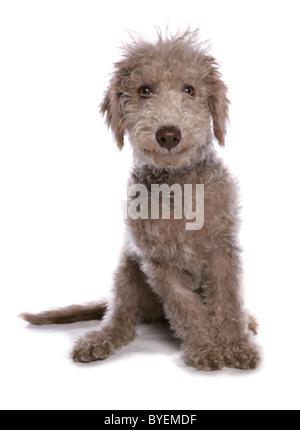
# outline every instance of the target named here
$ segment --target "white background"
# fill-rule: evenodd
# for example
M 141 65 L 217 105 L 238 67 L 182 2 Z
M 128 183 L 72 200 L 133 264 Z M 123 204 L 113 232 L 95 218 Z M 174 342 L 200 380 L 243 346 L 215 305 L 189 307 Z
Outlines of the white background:
M 299 20 L 298 1 L 160 0 L 143 1 L 43 0 L 0 0 L 0 295 L 1 340 L 0 351 L 0 409 L 299 409 L 300 358 L 299 227 L 299 75 Z M 242 245 L 244 249 L 246 301 L 249 308 L 259 319 L 261 326 L 258 340 L 262 346 L 264 358 L 260 369 L 252 372 L 229 370 L 206 374 L 184 366 L 177 342 L 160 326 L 141 326 L 136 341 L 106 361 L 86 365 L 73 363 L 69 357 L 72 342 L 87 330 L 99 326 L 97 322 L 80 323 L 62 327 L 33 328 L 16 316 L 23 311 L 38 311 L 52 307 L 84 302 L 107 296 L 122 241 L 121 201 L 130 164 L 130 150 L 119 152 L 99 115 L 98 107 L 107 84 L 113 63 L 121 57 L 121 41 L 130 41 L 127 30 L 139 31 L 147 38 L 155 38 L 154 24 L 164 28 L 168 24 L 172 32 L 182 29 L 200 27 L 202 40 L 211 39 L 213 55 L 220 61 L 224 78 L 230 88 L 231 120 L 225 148 L 219 151 L 240 181 L 243 210 Z

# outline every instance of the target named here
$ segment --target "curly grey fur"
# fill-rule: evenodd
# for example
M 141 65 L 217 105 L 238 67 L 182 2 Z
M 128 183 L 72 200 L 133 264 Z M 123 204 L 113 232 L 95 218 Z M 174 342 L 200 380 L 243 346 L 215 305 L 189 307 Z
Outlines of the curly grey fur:
M 124 58 L 115 65 L 115 70 L 101 107 L 101 111 L 112 130 L 119 148 L 123 146 L 126 131 L 133 149 L 134 161 L 128 185 L 137 183 L 144 184 L 150 192 L 152 184 L 204 184 L 205 221 L 202 230 L 190 231 L 185 230 L 185 220 L 169 219 L 126 219 L 127 234 L 121 260 L 114 279 L 114 301 L 108 305 L 104 303 L 85 312 L 88 317 L 104 317 L 99 331 L 90 332 L 76 342 L 73 352 L 74 361 L 87 362 L 107 358 L 116 350 L 134 339 L 137 322 L 167 320 L 174 333 L 182 342 L 182 349 L 187 364 L 205 371 L 231 367 L 242 369 L 254 369 L 260 362 L 259 349 L 254 341 L 253 335 L 257 329 L 256 320 L 245 310 L 241 292 L 241 258 L 237 235 L 239 228 L 239 209 L 236 184 L 229 172 L 217 155 L 213 145 L 213 137 L 224 146 L 228 113 L 227 89 L 222 79 L 216 62 L 196 39 L 196 32 L 185 32 L 184 34 L 163 38 L 160 34 L 157 42 L 153 44 L 138 38 L 125 47 Z M 83 308 L 71 307 L 66 310 L 49 311 L 35 316 L 31 314 L 22 315 L 26 320 L 36 324 L 46 324 L 52 322 L 71 322 L 84 316 Z M 180 128 L 182 138 L 179 144 L 171 150 L 159 146 L 155 138 L 157 130 L 165 125 Z M 152 90 L 148 97 L 142 97 L 138 89 L 142 86 L 148 86 Z M 194 90 L 192 97 L 183 90 L 189 84 Z

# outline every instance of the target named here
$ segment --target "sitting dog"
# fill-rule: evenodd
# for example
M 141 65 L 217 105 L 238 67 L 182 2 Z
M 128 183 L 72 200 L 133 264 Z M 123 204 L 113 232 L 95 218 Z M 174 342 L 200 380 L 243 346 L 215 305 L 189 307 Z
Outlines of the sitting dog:
M 39 314 L 22 314 L 23 318 L 33 324 L 69 323 L 82 320 L 102 319 L 99 330 L 88 333 L 76 342 L 72 355 L 75 361 L 86 362 L 105 359 L 135 338 L 137 322 L 167 321 L 175 336 L 181 340 L 185 360 L 188 365 L 207 371 L 230 367 L 242 369 L 255 369 L 259 363 L 259 349 L 254 341 L 257 326 L 255 319 L 245 310 L 241 294 L 241 268 L 240 249 L 237 238 L 239 226 L 237 191 L 236 183 L 217 155 L 213 142 L 214 137 L 222 147 L 225 140 L 228 109 L 227 87 L 223 82 L 215 59 L 211 57 L 204 45 L 197 41 L 197 32 L 186 31 L 186 33 L 163 37 L 160 33 L 156 44 L 137 38 L 126 46 L 123 59 L 115 65 L 115 70 L 101 106 L 101 110 L 119 148 L 123 147 L 126 132 L 133 149 L 133 165 L 128 187 L 138 185 L 140 193 L 139 205 L 135 193 L 130 193 L 128 205 L 136 209 L 135 216 L 127 216 L 126 223 L 127 234 L 120 262 L 114 277 L 114 299 L 111 304 L 104 301 L 86 306 L 75 306 L 43 312 Z M 175 216 L 175 208 L 181 210 L 190 196 L 191 208 L 197 206 L 197 185 L 202 185 L 202 206 L 205 221 L 196 227 L 187 228 L 187 216 Z M 160 213 L 163 207 L 162 199 L 158 198 L 158 212 L 149 207 L 154 195 L 154 186 L 159 195 L 160 186 L 168 187 L 170 216 L 162 217 Z M 175 202 L 175 191 L 181 186 L 185 201 Z M 147 193 L 143 201 L 141 189 Z

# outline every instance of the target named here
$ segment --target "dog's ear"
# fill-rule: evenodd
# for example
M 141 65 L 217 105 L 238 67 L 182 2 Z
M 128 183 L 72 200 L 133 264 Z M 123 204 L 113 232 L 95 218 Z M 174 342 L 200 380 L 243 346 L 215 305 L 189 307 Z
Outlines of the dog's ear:
M 227 87 L 224 83 L 221 76 L 220 72 L 218 71 L 217 64 L 214 58 L 210 57 L 208 59 L 209 63 L 207 79 L 208 93 L 208 104 L 211 112 L 213 123 L 213 128 L 214 134 L 220 145 L 224 147 L 225 141 L 226 131 L 228 120 L 228 110 L 230 102 L 227 97 Z
M 127 71 L 123 68 L 121 63 L 116 63 L 115 65 L 116 69 L 111 80 L 108 88 L 106 92 L 103 100 L 100 106 L 100 112 L 105 118 L 107 124 L 111 129 L 113 133 L 114 137 L 119 148 L 122 149 L 124 144 L 124 136 L 125 130 L 123 118 L 122 107 L 122 96 L 123 94 L 122 87 L 124 80 L 124 73 Z

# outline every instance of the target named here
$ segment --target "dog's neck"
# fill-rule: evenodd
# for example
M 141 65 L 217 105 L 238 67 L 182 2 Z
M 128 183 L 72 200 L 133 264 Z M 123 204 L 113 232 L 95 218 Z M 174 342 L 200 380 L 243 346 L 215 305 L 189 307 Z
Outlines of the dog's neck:
M 198 171 L 202 170 L 208 163 L 214 162 L 217 158 L 217 154 L 215 149 L 212 144 L 205 148 L 205 150 L 199 151 L 199 157 L 196 157 L 188 163 L 182 166 L 176 167 L 161 168 L 150 164 L 142 164 L 133 162 L 132 171 L 132 179 L 137 183 L 157 184 L 168 183 L 173 183 L 180 180 L 183 177 L 191 174 L 193 170 Z

